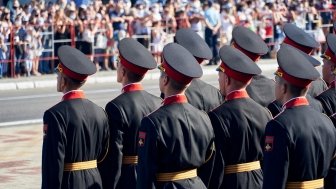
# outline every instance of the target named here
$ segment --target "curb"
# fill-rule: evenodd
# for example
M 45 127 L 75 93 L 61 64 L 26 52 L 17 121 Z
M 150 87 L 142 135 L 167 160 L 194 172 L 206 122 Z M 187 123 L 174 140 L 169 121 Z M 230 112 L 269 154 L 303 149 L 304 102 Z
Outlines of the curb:
M 0 91 L 16 90 L 20 90 L 38 88 L 56 87 L 56 83 L 57 83 L 56 79 L 52 79 L 50 80 L 43 80 L 21 81 L 4 83 L 0 83 Z M 112 83 L 117 83 L 117 77 L 115 76 L 94 76 L 88 78 L 87 84 Z M 154 72 L 146 74 L 144 80 L 155 80 L 159 79 L 160 75 L 160 73 L 158 72 Z M 213 69 L 204 69 L 203 71 L 203 75 L 208 75 L 217 74 L 217 72 Z M 112 74 L 114 73 L 113 71 Z
M 4 82 L 0 83 L 0 91 L 19 90 L 39 88 L 56 87 L 56 77 L 51 78 L 51 76 L 49 80 L 45 78 L 44 79 L 40 79 L 36 78 L 36 80 L 32 79 L 28 80 L 30 81 L 25 81 L 12 79 L 8 80 L 11 82 Z M 100 75 L 96 76 L 92 76 L 88 78 L 87 84 L 113 83 L 117 83 L 116 71 L 111 71 L 113 72 L 105 72 L 104 76 Z M 264 71 L 275 70 L 277 66 L 276 62 L 272 61 L 271 63 L 264 63 L 267 61 L 262 61 L 259 65 L 260 68 Z M 152 71 L 148 72 L 145 77 L 144 80 L 155 80 L 159 79 L 160 75 L 160 73 L 157 69 Z M 215 70 L 216 66 L 203 66 L 203 75 L 210 75 L 217 74 L 217 71 Z
M 43 120 L 41 119 L 36 119 L 32 120 L 28 120 L 18 121 L 6 122 L 0 123 L 0 128 L 6 127 L 17 126 L 23 126 L 37 124 L 41 124 L 42 126 Z

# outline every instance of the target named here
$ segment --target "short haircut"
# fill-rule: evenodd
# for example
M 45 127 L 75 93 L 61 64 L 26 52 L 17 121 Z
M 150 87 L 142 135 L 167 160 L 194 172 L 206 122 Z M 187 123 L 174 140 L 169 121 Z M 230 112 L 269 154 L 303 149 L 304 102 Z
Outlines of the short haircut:
M 143 75 L 137 74 L 133 72 L 126 69 L 125 68 L 126 72 L 126 75 L 128 79 L 128 81 L 133 83 L 138 82 L 139 82 L 144 78 L 145 74 Z
M 67 81 L 68 87 L 73 88 L 79 88 L 83 86 L 86 81 L 87 80 L 80 81 L 72 78 L 64 74 L 62 74 L 63 78 Z
M 279 82 L 280 85 L 287 84 L 288 88 L 288 90 L 292 95 L 293 96 L 302 96 L 306 94 L 308 90 L 308 87 L 300 87 L 292 84 L 282 78 L 278 76 L 275 78 L 279 78 L 277 82 Z
M 170 86 L 173 90 L 178 91 L 182 91 L 186 89 L 188 85 L 180 83 L 177 81 L 168 76 L 166 73 L 161 71 L 161 77 L 167 76 L 168 77 L 169 77 Z

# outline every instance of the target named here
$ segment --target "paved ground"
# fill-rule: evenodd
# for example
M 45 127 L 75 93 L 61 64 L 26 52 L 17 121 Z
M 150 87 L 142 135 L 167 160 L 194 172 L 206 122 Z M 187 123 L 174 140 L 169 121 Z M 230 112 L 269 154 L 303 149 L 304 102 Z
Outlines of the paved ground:
M 0 128 L 0 188 L 4 188 L 9 189 L 19 188 L 32 189 L 41 188 L 41 161 L 42 139 L 42 126 L 38 125 L 28 125 L 30 126 L 10 127 L 4 128 Z

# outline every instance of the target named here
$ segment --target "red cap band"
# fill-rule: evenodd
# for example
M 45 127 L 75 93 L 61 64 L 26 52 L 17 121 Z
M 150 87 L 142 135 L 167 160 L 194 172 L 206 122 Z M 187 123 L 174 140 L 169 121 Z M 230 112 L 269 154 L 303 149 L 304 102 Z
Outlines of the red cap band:
M 162 66 L 164 70 L 163 71 L 170 77 L 177 82 L 184 84 L 189 84 L 192 80 L 194 78 L 186 76 L 180 73 L 167 64 L 164 58 L 163 58 L 162 62 Z
M 203 58 L 195 57 L 198 63 L 200 64 L 206 59 Z
M 308 87 L 308 85 L 312 82 L 311 80 L 296 78 L 298 77 L 294 77 L 290 75 L 285 72 L 279 67 L 277 71 L 274 73 L 278 76 L 281 77 L 290 83 L 299 87 Z
M 235 42 L 233 42 L 233 48 L 234 46 L 237 50 L 238 49 L 250 58 L 255 62 L 259 60 L 261 56 L 261 55 L 250 52 L 246 50 L 241 47 Z
M 66 67 L 60 62 L 57 67 L 57 68 L 59 72 L 64 74 L 71 78 L 76 79 L 74 80 L 82 81 L 86 80 L 88 76 L 86 75 L 76 73 L 72 71 Z
M 253 75 L 251 74 L 247 74 L 240 72 L 234 70 L 225 65 L 226 64 L 222 61 L 221 65 L 220 66 L 223 70 L 223 72 L 227 74 L 230 77 L 238 81 L 240 81 L 244 83 L 246 83 L 250 81 L 252 79 Z
M 299 49 L 309 55 L 311 54 L 314 48 L 312 48 L 305 46 L 299 44 L 293 41 L 287 37 L 286 37 L 283 42 L 296 48 Z
M 137 74 L 142 75 L 144 75 L 148 70 L 148 69 L 137 66 L 129 62 L 124 58 L 123 58 L 121 54 L 120 53 L 119 59 L 120 57 L 120 63 L 126 68 L 130 71 Z

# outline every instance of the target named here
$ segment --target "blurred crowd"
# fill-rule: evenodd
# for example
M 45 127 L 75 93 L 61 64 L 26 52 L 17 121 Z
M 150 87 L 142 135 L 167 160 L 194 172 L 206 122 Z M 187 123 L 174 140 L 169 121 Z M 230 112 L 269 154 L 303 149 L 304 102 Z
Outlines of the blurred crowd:
M 270 52 L 267 56 L 272 58 L 278 49 L 278 45 L 284 37 L 282 27 L 284 23 L 293 23 L 310 33 L 323 45 L 325 41 L 325 34 L 329 32 L 330 26 L 334 19 L 334 2 L 329 0 L 209 0 L 114 0 L 108 1 L 102 0 L 80 1 L 60 0 L 56 2 L 40 0 L 33 0 L 24 3 L 17 0 L 9 0 L 5 6 L 0 7 L 0 62 L 0 78 L 10 76 L 13 71 L 15 77 L 47 74 L 53 72 L 58 63 L 57 56 L 57 48 L 65 44 L 74 46 L 91 57 L 99 70 L 106 70 L 115 69 L 116 51 L 116 46 L 119 40 L 127 36 L 133 37 L 151 50 L 157 61 L 160 61 L 161 52 L 164 44 L 174 41 L 174 33 L 181 28 L 191 28 L 204 38 L 216 56 L 219 46 L 230 43 L 232 30 L 235 25 L 242 25 L 249 28 L 259 34 L 270 45 Z M 217 64 L 218 59 L 214 58 L 208 64 Z M 14 65 L 12 70 L 10 64 Z

